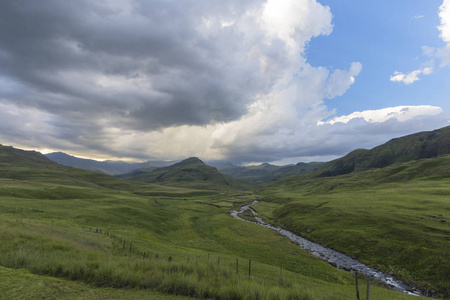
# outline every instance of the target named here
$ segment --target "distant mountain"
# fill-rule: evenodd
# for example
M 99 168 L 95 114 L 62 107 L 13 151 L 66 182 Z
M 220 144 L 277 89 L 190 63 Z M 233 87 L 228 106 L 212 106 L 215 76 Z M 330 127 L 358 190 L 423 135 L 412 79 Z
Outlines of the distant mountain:
M 228 189 L 237 190 L 249 190 L 254 188 L 257 186 L 249 182 L 236 179 L 221 173 L 215 168 L 207 165 L 199 159 L 195 157 L 192 157 L 167 167 L 155 168 L 150 168 L 146 167 L 132 171 L 131 173 L 117 176 L 116 177 L 129 180 L 160 184 L 170 186 L 195 188 L 195 189 L 218 190 Z
M 128 173 L 136 169 L 141 168 L 145 166 L 149 166 L 158 167 L 167 166 L 174 163 L 174 161 L 149 161 L 141 163 L 130 163 L 119 161 L 98 161 L 90 159 L 84 159 L 75 157 L 62 152 L 53 152 L 45 155 L 46 157 L 55 162 L 62 165 L 67 166 L 84 169 L 100 172 L 110 175 L 115 175 Z
M 191 195 L 206 194 L 203 191 L 162 186 L 157 184 L 153 184 L 123 180 L 98 172 L 65 166 L 52 161 L 39 152 L 33 151 L 28 151 L 0 145 L 0 178 L 22 181 L 26 181 L 32 191 L 27 197 L 34 195 L 45 197 L 49 199 L 65 199 L 69 197 L 88 198 L 96 197 L 92 191 L 99 188 L 107 188 L 115 190 L 123 190 L 142 195 Z M 43 183 L 46 185 L 64 186 L 66 188 L 35 188 L 34 183 Z M 83 188 L 94 188 L 88 192 L 83 192 Z M 8 189 L 0 191 L 4 195 L 9 193 Z M 80 187 L 80 190 L 74 190 L 74 187 Z M 19 194 L 14 194 L 14 197 L 19 197 Z
M 295 165 L 277 166 L 266 163 L 256 166 L 228 166 L 220 167 L 219 171 L 223 173 L 238 179 L 243 179 L 259 184 L 263 184 L 267 183 L 289 176 L 295 175 L 306 174 L 310 173 L 326 163 L 319 162 L 303 163 L 301 162 Z
M 422 132 L 390 140 L 391 141 L 370 150 L 360 149 L 356 150 L 343 157 L 330 162 L 324 165 L 317 171 L 319 176 L 323 177 L 347 174 L 353 172 L 362 171 L 375 168 L 382 168 L 393 164 L 428 158 L 433 158 L 445 155 L 450 153 L 450 126 L 428 132 Z

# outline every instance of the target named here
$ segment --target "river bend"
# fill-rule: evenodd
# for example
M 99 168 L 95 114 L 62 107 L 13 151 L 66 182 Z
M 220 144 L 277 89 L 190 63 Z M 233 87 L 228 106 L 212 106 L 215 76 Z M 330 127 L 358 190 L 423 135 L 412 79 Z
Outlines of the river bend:
M 312 242 L 289 231 L 273 225 L 269 224 L 258 217 L 256 212 L 250 206 L 257 204 L 258 200 L 252 203 L 241 207 L 239 211 L 233 209 L 230 213 L 232 217 L 238 220 L 255 223 L 278 232 L 297 244 L 302 248 L 308 251 L 312 254 L 326 261 L 342 270 L 351 271 L 355 271 L 380 281 L 392 287 L 393 290 L 409 294 L 411 295 L 422 296 L 420 292 L 395 279 L 391 276 L 370 267 L 346 255 L 331 249 L 325 247 L 319 244 Z M 237 216 L 247 210 L 250 210 L 256 219 L 256 222 L 249 221 Z

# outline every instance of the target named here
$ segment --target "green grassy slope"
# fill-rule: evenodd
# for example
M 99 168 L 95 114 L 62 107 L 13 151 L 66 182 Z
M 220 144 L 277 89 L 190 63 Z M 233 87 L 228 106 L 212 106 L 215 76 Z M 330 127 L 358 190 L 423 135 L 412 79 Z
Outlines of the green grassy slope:
M 28 299 L 32 300 L 39 299 L 128 299 L 132 300 L 136 299 L 155 300 L 157 299 L 174 300 L 193 299 L 192 298 L 170 295 L 156 292 L 131 289 L 96 288 L 81 282 L 60 278 L 56 278 L 44 275 L 37 275 L 23 269 L 11 269 L 0 266 L 0 291 L 1 299 Z
M 256 209 L 267 219 L 306 237 L 355 257 L 368 264 L 400 277 L 409 282 L 413 282 L 424 289 L 450 296 L 450 254 L 448 250 L 450 246 L 450 155 L 442 157 L 412 161 L 392 165 L 388 167 L 332 177 L 317 177 L 313 175 L 297 176 L 287 178 L 266 186 L 260 193 L 263 201 Z
M 159 195 L 184 194 L 188 193 L 193 194 L 205 194 L 204 191 L 182 188 L 168 188 L 157 184 L 153 184 L 134 182 L 123 180 L 104 174 L 87 170 L 73 168 L 60 165 L 48 159 L 40 153 L 35 151 L 26 151 L 0 145 L 0 178 L 5 178 L 29 182 L 30 190 L 26 193 L 38 193 L 37 197 L 59 198 L 63 198 L 72 193 L 81 193 L 82 188 L 98 189 L 104 188 L 129 191 L 137 194 L 146 195 Z M 33 184 L 38 182 L 59 185 L 65 185 L 65 187 L 51 187 L 51 189 L 36 191 L 31 191 Z M 89 190 L 85 196 L 90 198 L 90 193 L 97 193 L 93 190 Z M 69 190 L 63 193 L 62 189 Z
M 384 144 L 369 150 L 359 149 L 354 151 L 343 157 L 328 163 L 318 169 L 319 176 L 331 176 L 347 174 L 356 171 L 362 171 L 374 168 L 381 168 L 396 163 L 404 162 L 426 158 L 430 158 L 450 154 L 450 126 L 429 132 L 423 132 L 410 135 L 392 140 Z
M 219 168 L 219 171 L 235 178 L 247 180 L 253 182 L 257 184 L 262 184 L 277 180 L 285 177 L 294 175 L 307 174 L 312 172 L 324 164 L 320 162 L 312 162 L 310 163 L 299 163 L 295 165 L 277 166 L 265 163 L 257 166 L 227 166 Z
M 139 169 L 127 174 L 116 176 L 119 178 L 135 181 L 154 183 L 170 186 L 187 187 L 198 189 L 217 190 L 249 190 L 253 189 L 257 186 L 250 182 L 236 179 L 221 173 L 215 168 L 207 165 L 197 158 L 192 157 L 170 166 L 158 168 L 145 168 Z
M 0 179 L 0 272 L 0 278 L 14 277 L 14 282 L 8 279 L 0 280 L 0 293 L 8 298 L 44 298 L 52 292 L 58 298 L 78 298 L 95 296 L 101 298 L 158 298 L 158 293 L 220 299 L 347 299 L 354 296 L 354 282 L 351 274 L 338 270 L 302 250 L 285 238 L 269 230 L 254 224 L 235 220 L 227 212 L 236 204 L 252 201 L 252 194 L 227 192 L 213 195 L 194 194 L 187 190 L 173 188 L 173 194 L 150 195 L 136 194 L 132 187 L 154 186 L 131 182 L 129 186 L 123 181 L 100 174 L 71 168 L 61 168 L 56 165 L 40 164 L 33 158 L 31 162 L 14 157 L 14 162 L 2 161 L 2 175 Z M 412 297 L 377 286 L 370 286 L 373 299 L 413 299 Z M 252 259 L 252 274 L 248 277 L 248 259 Z M 123 182 L 124 189 L 120 190 L 116 182 Z M 239 263 L 239 273 L 236 275 L 236 258 Z M 280 262 L 283 266 L 282 281 L 280 275 Z M 98 179 L 104 183 L 89 182 Z M 73 280 L 63 281 L 54 277 Z M 5 176 L 9 171 L 13 178 Z M 51 284 L 48 288 L 42 284 Z

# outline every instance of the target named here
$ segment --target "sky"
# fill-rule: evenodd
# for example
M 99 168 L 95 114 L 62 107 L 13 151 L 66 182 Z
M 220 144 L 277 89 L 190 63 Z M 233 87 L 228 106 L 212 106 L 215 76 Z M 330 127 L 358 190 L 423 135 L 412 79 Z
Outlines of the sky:
M 200 0 L 170 1 L 165 0 L 61 1 L 57 0 L 39 1 L 0 1 L 0 144 L 45 152 L 60 151 L 73 155 L 97 159 L 134 160 L 176 160 L 194 156 L 206 161 L 221 160 L 238 164 L 269 162 L 277 164 L 332 160 L 358 148 L 370 149 L 391 139 L 421 131 L 433 130 L 450 125 L 450 0 L 341 1 L 333 0 Z

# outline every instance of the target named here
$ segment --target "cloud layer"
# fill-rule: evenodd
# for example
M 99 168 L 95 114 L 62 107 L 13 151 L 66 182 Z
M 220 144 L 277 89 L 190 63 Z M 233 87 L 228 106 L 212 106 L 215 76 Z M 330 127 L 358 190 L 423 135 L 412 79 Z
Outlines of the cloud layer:
M 352 118 L 347 122 L 320 122 L 335 115 L 326 106 L 325 101 L 343 95 L 355 81 L 362 70 L 362 63 L 348 61 L 348 70 L 330 69 L 311 66 L 307 60 L 306 51 L 308 43 L 314 37 L 331 34 L 333 29 L 331 9 L 313 0 L 260 0 L 211 2 L 206 0 L 176 2 L 166 1 L 63 1 L 51 0 L 39 3 L 18 0 L 5 2 L 0 13 L 0 142 L 35 148 L 51 148 L 85 156 L 149 159 L 176 159 L 194 155 L 206 159 L 224 159 L 236 162 L 276 161 L 289 157 L 341 155 L 358 145 L 374 146 L 385 138 L 441 124 L 445 118 L 423 107 L 408 107 L 413 113 L 401 118 L 388 118 L 379 124 L 374 124 L 364 118 Z M 446 37 L 448 23 L 443 23 L 442 35 Z M 366 144 L 368 131 L 376 137 Z M 433 114 L 433 122 L 422 121 Z

